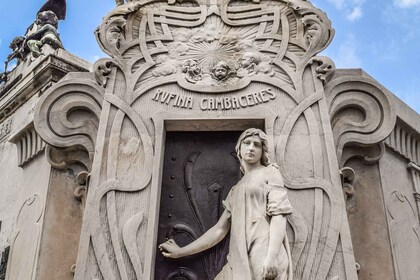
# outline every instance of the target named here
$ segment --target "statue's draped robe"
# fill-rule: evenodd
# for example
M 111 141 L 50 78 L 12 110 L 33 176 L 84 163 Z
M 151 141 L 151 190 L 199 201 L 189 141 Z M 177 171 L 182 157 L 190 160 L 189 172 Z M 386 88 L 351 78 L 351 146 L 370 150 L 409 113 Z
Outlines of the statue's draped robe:
M 228 259 L 228 263 L 216 279 L 251 280 L 258 280 L 263 279 L 263 265 L 268 251 L 270 232 L 270 222 L 271 216 L 280 215 L 287 215 L 292 213 L 292 208 L 288 199 L 287 192 L 283 185 L 282 179 L 280 173 L 277 168 L 270 166 L 258 172 L 260 174 L 246 175 L 232 188 L 223 204 L 230 216 L 231 224 L 231 235 Z M 277 266 L 279 274 L 276 280 L 286 280 L 289 264 L 290 254 L 283 244 L 277 258 Z

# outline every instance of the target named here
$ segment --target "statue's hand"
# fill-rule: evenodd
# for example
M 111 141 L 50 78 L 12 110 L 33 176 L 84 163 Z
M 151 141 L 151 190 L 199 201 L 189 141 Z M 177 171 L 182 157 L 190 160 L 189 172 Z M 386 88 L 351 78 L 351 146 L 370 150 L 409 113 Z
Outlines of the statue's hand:
M 278 275 L 278 271 L 276 261 L 274 258 L 267 258 L 264 263 L 263 268 L 263 280 L 274 280 Z
M 182 250 L 176 243 L 172 238 L 164 243 L 160 244 L 158 248 L 162 253 L 163 256 L 170 258 L 179 258 L 183 256 L 181 253 Z

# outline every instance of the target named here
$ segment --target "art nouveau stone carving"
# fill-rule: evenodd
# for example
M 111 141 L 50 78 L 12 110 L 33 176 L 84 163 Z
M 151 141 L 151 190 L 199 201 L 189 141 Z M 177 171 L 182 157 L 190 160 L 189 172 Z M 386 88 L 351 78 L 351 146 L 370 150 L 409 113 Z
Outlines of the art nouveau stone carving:
M 376 82 L 372 79 L 365 77 L 343 76 L 332 80 L 326 84 L 326 89 L 327 101 L 329 105 L 332 125 L 337 152 L 337 156 L 342 167 L 351 156 L 363 156 L 367 162 L 377 162 L 383 152 L 384 147 L 380 145 L 380 152 L 376 155 L 358 155 L 363 149 L 359 147 L 372 146 L 379 143 L 387 138 L 392 131 L 394 127 L 396 119 L 395 111 L 391 104 L 390 94 Z M 355 149 L 356 154 L 346 155 L 343 156 L 343 148 L 350 145 L 359 145 L 358 149 Z
M 0 126 L 0 140 L 4 139 L 10 132 L 11 131 L 12 119 L 7 120 L 9 121 L 3 122 Z
M 25 200 L 20 207 L 17 219 L 17 223 L 14 234 L 12 238 L 11 243 L 13 249 L 9 257 L 10 259 L 8 266 L 8 274 L 13 275 L 13 276 L 7 279 L 14 279 L 31 278 L 34 272 L 34 268 L 33 264 L 36 263 L 37 256 L 36 251 L 38 250 L 41 228 L 41 219 L 44 208 L 44 203 L 38 194 L 35 193 Z M 26 257 L 20 256 L 21 252 L 27 252 Z M 32 249 L 29 253 L 24 248 L 30 248 Z M 21 269 L 21 267 L 25 267 L 29 269 Z
M 400 279 L 408 279 L 417 277 L 415 267 L 410 266 L 408 263 L 403 260 L 408 256 L 413 259 L 418 259 L 420 256 L 419 250 L 420 246 L 420 228 L 417 217 L 416 211 L 416 207 L 408 197 L 396 190 L 388 194 L 386 205 L 388 213 L 391 219 L 390 229 L 391 243 L 395 256 L 396 272 Z
M 407 167 L 410 171 L 412 178 L 414 190 L 413 194 L 417 205 L 417 210 L 420 218 L 420 167 L 416 164 L 412 162 L 410 162 Z
M 223 1 L 212 0 L 184 2 L 132 1 L 119 5 L 105 17 L 96 34 L 100 46 L 112 58 L 96 61 L 94 73 L 70 75 L 43 95 L 36 110 L 35 127 L 45 142 L 56 147 L 83 150 L 93 160 L 75 279 L 152 279 L 157 246 L 164 240 L 157 240 L 162 163 L 165 129 L 184 130 L 243 130 L 261 122 L 272 144 L 269 148 L 274 155 L 273 160 L 279 164 L 291 202 L 296 210 L 288 219 L 287 229 L 292 251 L 293 271 L 296 279 L 357 279 L 342 193 L 340 176 L 331 125 L 329 103 L 333 113 L 341 106 L 329 100 L 335 93 L 325 94 L 324 88 L 335 69 L 330 60 L 316 57 L 332 40 L 334 32 L 326 15 L 305 1 Z M 166 279 L 173 279 L 183 271 L 187 279 L 196 279 L 194 270 L 180 268 L 165 275 Z M 338 153 L 353 134 L 340 127 L 338 135 Z M 385 137 L 386 131 L 371 134 L 377 139 Z M 384 116 L 382 122 L 392 122 Z M 375 129 L 367 124 L 367 129 Z

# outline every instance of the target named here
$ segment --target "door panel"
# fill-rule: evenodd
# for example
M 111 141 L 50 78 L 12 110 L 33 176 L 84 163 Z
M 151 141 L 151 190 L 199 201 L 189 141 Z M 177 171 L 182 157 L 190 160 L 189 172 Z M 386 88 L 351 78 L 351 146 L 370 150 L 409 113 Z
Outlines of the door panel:
M 222 200 L 226 198 L 229 191 L 240 179 L 239 163 L 235 151 L 235 144 L 241 132 L 168 132 L 166 137 L 160 209 L 158 237 L 158 245 L 171 237 L 182 247 L 196 239 L 215 224 L 223 212 Z M 165 258 L 158 252 L 156 257 L 155 280 L 174 279 L 205 279 L 212 280 L 225 265 L 229 242 L 227 237 L 215 247 L 199 254 L 179 259 L 171 259 Z

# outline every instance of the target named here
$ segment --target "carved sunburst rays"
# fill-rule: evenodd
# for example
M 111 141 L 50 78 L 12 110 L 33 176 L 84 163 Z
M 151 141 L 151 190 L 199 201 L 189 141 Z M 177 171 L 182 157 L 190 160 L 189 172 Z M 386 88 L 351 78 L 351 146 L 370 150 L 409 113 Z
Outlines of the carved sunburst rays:
M 210 67 L 214 66 L 216 64 L 220 61 L 228 61 L 235 57 L 235 46 L 229 45 L 224 45 L 217 41 L 209 42 L 203 42 L 195 45 L 191 45 L 187 54 L 186 54 L 181 58 L 196 60 L 200 65 L 204 65 Z
M 255 51 L 258 49 L 258 43 L 254 42 L 259 26 L 254 25 L 235 28 L 226 25 L 219 16 L 213 15 L 207 19 L 204 25 L 199 27 L 190 29 L 182 28 L 173 28 L 171 31 L 175 40 L 168 45 L 171 56 L 181 61 L 192 60 L 196 60 L 203 69 L 209 69 L 219 62 L 224 61 L 234 65 L 237 59 L 241 57 L 243 53 L 251 49 Z

